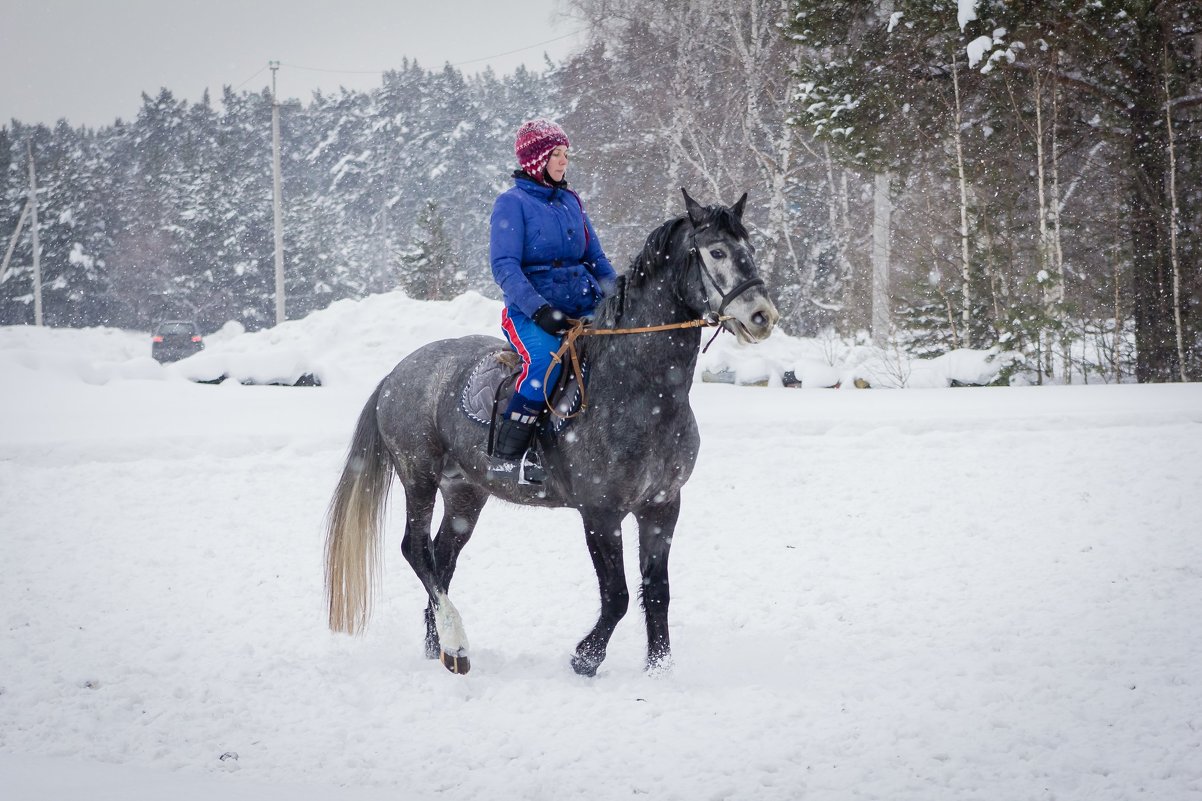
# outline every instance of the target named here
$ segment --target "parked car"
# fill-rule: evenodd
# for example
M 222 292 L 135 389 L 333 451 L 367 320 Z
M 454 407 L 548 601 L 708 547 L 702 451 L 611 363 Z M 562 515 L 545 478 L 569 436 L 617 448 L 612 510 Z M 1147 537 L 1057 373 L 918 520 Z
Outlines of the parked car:
M 152 357 L 159 362 L 170 362 L 179 360 L 203 350 L 205 346 L 199 328 L 195 322 L 184 320 L 168 320 L 160 322 L 155 328 L 152 337 Z

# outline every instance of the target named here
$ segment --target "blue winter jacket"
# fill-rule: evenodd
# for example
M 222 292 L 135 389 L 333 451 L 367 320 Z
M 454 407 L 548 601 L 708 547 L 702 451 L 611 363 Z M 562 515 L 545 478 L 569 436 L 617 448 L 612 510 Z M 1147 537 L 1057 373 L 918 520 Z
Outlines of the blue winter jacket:
M 613 291 L 616 275 L 575 192 L 568 189 L 542 185 L 524 176 L 515 176 L 515 185 L 496 199 L 491 219 L 490 258 L 494 277 L 504 294 L 506 304 L 532 318 L 536 310 L 547 304 L 571 317 L 580 317 L 592 314 L 601 298 Z

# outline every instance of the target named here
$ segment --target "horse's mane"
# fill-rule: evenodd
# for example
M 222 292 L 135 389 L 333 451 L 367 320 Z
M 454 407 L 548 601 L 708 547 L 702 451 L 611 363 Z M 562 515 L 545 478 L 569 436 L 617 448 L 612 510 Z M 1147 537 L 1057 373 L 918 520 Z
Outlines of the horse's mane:
M 683 216 L 665 222 L 648 235 L 643 247 L 632 260 L 627 270 L 627 280 L 631 286 L 641 286 L 652 276 L 662 271 L 671 260 L 674 250 L 672 241 L 687 220 Z
M 635 288 L 646 285 L 649 281 L 674 269 L 684 269 L 688 264 L 692 243 L 685 239 L 691 224 L 686 214 L 666 221 L 649 234 L 643 246 L 620 276 L 626 287 Z M 741 220 L 726 206 L 703 207 L 702 221 L 694 227 L 699 231 L 713 226 L 726 231 L 738 238 L 747 239 L 750 235 Z M 612 327 L 618 324 L 620 312 L 624 304 L 623 291 L 604 299 L 598 308 L 593 323 L 598 327 Z
M 633 259 L 627 271 L 628 280 L 631 286 L 640 286 L 650 277 L 672 266 L 672 259 L 681 244 L 673 241 L 689 218 L 683 215 L 664 223 L 648 236 L 642 249 Z M 724 230 L 741 239 L 749 239 L 749 234 L 742 221 L 726 206 L 711 206 L 703 208 L 704 214 L 701 223 L 694 226 L 698 232 L 712 226 Z

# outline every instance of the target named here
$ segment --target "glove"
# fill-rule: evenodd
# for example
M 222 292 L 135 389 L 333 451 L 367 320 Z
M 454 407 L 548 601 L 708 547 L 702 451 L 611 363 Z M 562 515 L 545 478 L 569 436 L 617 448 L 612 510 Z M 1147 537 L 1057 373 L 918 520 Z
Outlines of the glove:
M 535 311 L 532 320 L 541 328 L 549 334 L 556 336 L 560 336 L 566 333 L 572 326 L 567 316 L 548 305 L 544 305 Z

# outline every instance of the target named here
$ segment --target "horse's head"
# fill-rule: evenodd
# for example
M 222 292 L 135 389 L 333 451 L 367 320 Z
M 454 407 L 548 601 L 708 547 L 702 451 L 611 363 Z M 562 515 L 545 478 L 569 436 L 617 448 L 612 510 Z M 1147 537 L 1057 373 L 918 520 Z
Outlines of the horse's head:
M 747 230 L 741 220 L 747 196 L 746 192 L 733 206 L 701 206 L 682 188 L 687 210 L 687 218 L 692 230 L 692 243 L 700 268 L 700 286 L 691 301 L 697 303 L 699 314 L 726 317 L 722 325 L 745 343 L 759 342 L 769 336 L 780 315 L 767 293 L 754 261 L 754 249 L 749 241 Z

